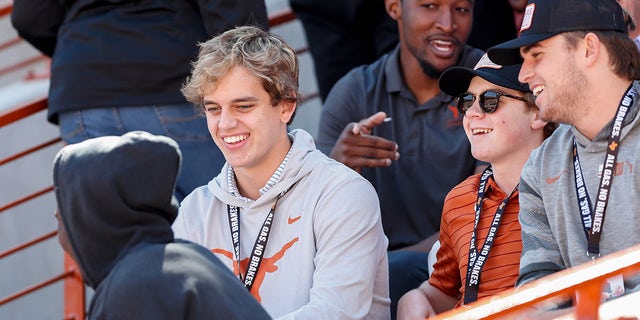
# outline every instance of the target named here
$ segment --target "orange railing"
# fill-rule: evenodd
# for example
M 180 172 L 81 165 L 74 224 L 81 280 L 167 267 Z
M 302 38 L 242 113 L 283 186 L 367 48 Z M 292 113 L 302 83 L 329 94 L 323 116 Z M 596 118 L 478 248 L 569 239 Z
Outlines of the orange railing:
M 63 282 L 64 294 L 64 319 L 85 319 L 84 285 L 77 268 L 71 259 L 65 256 L 64 261 L 64 270 L 60 273 L 51 277 L 42 279 L 24 288 L 0 298 L 0 306 L 4 306 L 28 295 L 32 294 L 61 281 Z M 28 103 L 10 108 L 0 112 L 0 128 L 16 123 L 46 109 L 47 105 L 46 98 L 40 98 Z M 0 252 L 0 259 L 5 259 L 23 252 L 28 252 L 36 246 L 50 240 L 56 236 L 56 230 L 53 230 Z M 61 139 L 57 136 L 13 154 L 0 160 L 0 166 L 4 166 L 18 161 L 60 143 Z M 50 185 L 19 197 L 5 204 L 0 204 L 0 214 L 6 214 L 10 210 L 22 206 L 31 201 L 51 193 L 54 188 Z M 0 69 L 0 77 L 29 67 L 39 62 L 48 60 L 45 56 L 37 54 L 30 57 L 22 57 L 21 61 L 15 62 L 5 67 Z M 9 50 L 21 44 L 22 40 L 18 38 L 12 38 L 0 44 L 0 50 Z M 7 19 L 12 7 L 12 2 L 5 2 L 0 5 L 0 17 Z M 52 203 L 51 208 L 56 207 Z
M 615 308 L 608 308 L 605 315 L 601 309 L 601 293 L 603 285 L 606 280 L 617 275 L 629 276 L 640 273 L 640 245 L 638 245 L 596 260 L 593 264 L 589 263 L 562 271 L 530 283 L 521 288 L 508 290 L 496 296 L 480 300 L 470 305 L 469 309 L 461 308 L 440 314 L 434 319 L 509 319 L 526 309 L 553 299 L 565 299 L 572 296 L 575 307 L 571 310 L 569 315 L 564 315 L 562 319 L 616 319 L 620 317 L 629 315 L 640 316 L 640 306 L 636 306 L 633 311 L 631 305 L 621 309 Z M 634 301 L 636 305 L 640 305 L 640 291 L 618 299 L 628 299 L 625 301 Z M 615 304 L 616 298 L 602 305 Z
M 40 281 L 25 288 L 0 299 L 0 307 L 60 281 L 64 281 L 64 299 L 65 303 L 64 312 L 64 319 L 84 319 L 84 286 L 77 268 L 71 259 L 65 255 L 65 267 L 63 272 L 55 276 Z M 0 128 L 15 122 L 17 122 L 45 109 L 46 109 L 46 99 L 41 99 L 34 102 L 5 111 L 0 113 Z M 49 140 L 11 155 L 5 158 L 0 160 L 0 166 L 6 165 L 61 142 L 59 136 Z M 45 234 L 8 249 L 0 253 L 0 260 L 20 252 L 30 249 L 36 245 L 55 237 L 57 232 L 54 230 Z M 53 186 L 50 185 L 19 198 L 6 204 L 0 205 L 0 214 L 4 213 L 10 209 L 15 208 L 37 198 L 49 193 L 53 190 Z M 51 204 L 51 208 L 56 207 Z

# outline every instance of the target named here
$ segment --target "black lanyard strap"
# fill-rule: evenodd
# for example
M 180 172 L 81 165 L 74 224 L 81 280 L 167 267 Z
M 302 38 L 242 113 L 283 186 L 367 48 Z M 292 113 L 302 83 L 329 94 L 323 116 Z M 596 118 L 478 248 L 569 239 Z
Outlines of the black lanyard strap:
M 584 182 L 582 169 L 580 163 L 576 139 L 573 140 L 573 151 L 574 173 L 575 186 L 580 214 L 584 230 L 588 240 L 587 256 L 593 260 L 600 255 L 600 249 L 599 244 L 607 206 L 610 198 L 610 191 L 613 177 L 614 169 L 619 150 L 621 132 L 625 125 L 625 121 L 629 108 L 633 105 L 636 92 L 632 84 L 627 90 L 620 103 L 617 109 L 612 128 L 609 137 L 595 204 L 595 206 L 593 206 Z
M 234 250 L 234 254 L 237 266 L 239 279 L 244 282 L 244 285 L 250 292 L 259 269 L 268 241 L 271 229 L 277 203 L 293 186 L 293 185 L 278 195 L 263 223 L 252 249 L 247 267 L 247 268 L 243 277 L 241 265 L 240 264 L 240 212 L 239 208 L 235 206 L 227 205 L 229 222 Z
M 499 226 L 508 202 L 511 197 L 518 188 L 517 185 L 514 189 L 500 204 L 497 208 L 486 238 L 480 252 L 476 246 L 476 238 L 477 228 L 480 218 L 482 210 L 482 204 L 485 199 L 485 195 L 488 179 L 494 175 L 490 165 L 482 173 L 477 194 L 477 200 L 474 205 L 475 215 L 474 226 L 470 241 L 470 246 L 468 260 L 467 272 L 463 303 L 468 304 L 477 300 L 481 273 L 488 256 L 496 237 Z
M 239 214 L 239 210 L 237 206 L 233 206 L 227 205 L 230 229 L 234 248 L 234 255 L 238 272 L 239 279 L 243 281 L 240 264 L 239 258 L 240 254 L 240 237 Z

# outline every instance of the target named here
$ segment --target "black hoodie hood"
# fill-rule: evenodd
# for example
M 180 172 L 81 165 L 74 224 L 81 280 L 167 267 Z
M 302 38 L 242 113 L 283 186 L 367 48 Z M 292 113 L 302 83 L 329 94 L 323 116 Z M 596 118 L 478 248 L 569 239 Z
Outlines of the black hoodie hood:
M 82 271 L 85 283 L 95 289 L 104 279 L 127 250 L 144 243 L 166 243 L 174 241 L 171 226 L 178 212 L 178 201 L 172 196 L 181 162 L 181 156 L 177 143 L 168 137 L 152 135 L 146 132 L 137 131 L 128 133 L 120 137 L 114 136 L 99 137 L 65 147 L 59 151 L 54 160 L 53 177 L 56 197 L 62 223 L 67 230 L 68 238 L 77 262 Z

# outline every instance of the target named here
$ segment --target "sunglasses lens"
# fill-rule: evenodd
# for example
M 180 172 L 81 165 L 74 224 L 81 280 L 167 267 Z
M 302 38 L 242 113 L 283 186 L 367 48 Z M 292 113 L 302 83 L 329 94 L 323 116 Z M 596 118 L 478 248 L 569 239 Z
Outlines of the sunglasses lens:
M 501 94 L 495 91 L 487 91 L 480 95 L 481 103 L 480 102 L 481 108 L 484 113 L 491 113 L 495 112 L 498 106 L 499 99 Z
M 466 93 L 461 95 L 457 97 L 457 103 L 458 111 L 463 115 L 465 114 L 467 110 L 471 108 L 475 100 L 475 96 L 470 93 Z

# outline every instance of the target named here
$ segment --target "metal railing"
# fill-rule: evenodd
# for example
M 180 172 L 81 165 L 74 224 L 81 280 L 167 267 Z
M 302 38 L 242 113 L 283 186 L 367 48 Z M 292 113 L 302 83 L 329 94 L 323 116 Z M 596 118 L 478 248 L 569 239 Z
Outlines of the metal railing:
M 85 292 L 84 285 L 77 268 L 72 260 L 65 255 L 65 262 L 64 271 L 57 275 L 40 281 L 0 299 L 0 307 L 60 281 L 64 282 L 64 319 L 84 319 L 85 301 Z M 46 99 L 40 99 L 31 103 L 0 112 L 0 128 L 19 121 L 46 109 Z M 0 253 L 0 260 L 17 253 L 25 251 L 56 236 L 58 231 L 54 230 L 8 249 Z M 0 166 L 6 165 L 61 142 L 59 136 L 52 139 L 18 152 L 0 160 Z M 17 207 L 53 191 L 53 186 L 49 185 L 19 198 L 6 204 L 0 205 L 0 215 L 11 209 Z
M 593 263 L 589 263 L 564 270 L 532 282 L 520 288 L 507 290 L 495 296 L 479 300 L 465 308 L 458 308 L 439 315 L 433 319 L 454 319 L 458 320 L 467 319 L 509 319 L 526 309 L 553 299 L 564 299 L 570 296 L 573 300 L 572 319 L 579 319 L 583 320 L 604 318 L 609 319 L 615 319 L 622 315 L 611 314 L 602 315 L 600 311 L 602 303 L 602 290 L 604 282 L 609 278 L 619 275 L 628 276 L 640 273 L 640 244 L 636 246 L 614 253 L 597 260 Z M 640 304 L 640 294 L 631 293 L 636 304 Z M 624 312 L 629 310 L 610 310 L 609 313 Z
M 0 306 L 3 306 L 61 281 L 63 282 L 65 305 L 63 319 L 84 319 L 85 313 L 85 294 L 84 285 L 77 268 L 72 260 L 65 255 L 63 272 L 48 278 L 41 279 L 36 282 L 6 296 L 0 298 Z M 0 112 L 0 128 L 16 123 L 46 109 L 48 104 L 46 98 L 40 98 L 24 104 L 4 110 Z M 56 237 L 57 231 L 53 230 L 0 252 L 0 259 L 5 259 L 15 254 L 28 251 L 37 245 Z M 0 167 L 24 158 L 61 142 L 60 137 L 55 137 L 49 140 L 27 148 L 0 160 Z M 54 186 L 50 185 L 22 196 L 8 203 L 0 205 L 0 214 L 4 214 L 11 209 L 18 207 L 52 192 Z M 45 56 L 39 54 L 29 57 L 21 57 L 22 60 L 0 69 L 0 77 L 27 67 L 49 59 Z M 13 38 L 0 44 L 0 50 L 8 50 L 23 43 L 21 38 Z M 0 5 L 0 17 L 7 18 L 11 11 L 12 2 L 5 2 Z

